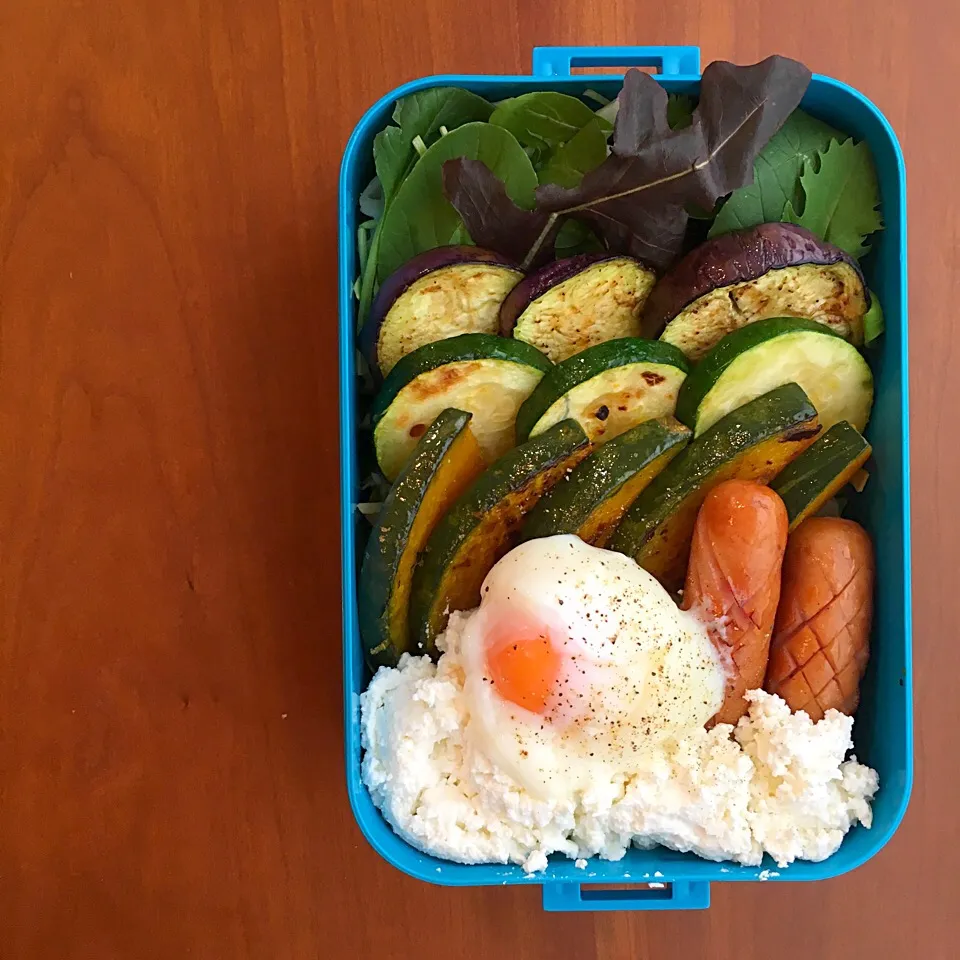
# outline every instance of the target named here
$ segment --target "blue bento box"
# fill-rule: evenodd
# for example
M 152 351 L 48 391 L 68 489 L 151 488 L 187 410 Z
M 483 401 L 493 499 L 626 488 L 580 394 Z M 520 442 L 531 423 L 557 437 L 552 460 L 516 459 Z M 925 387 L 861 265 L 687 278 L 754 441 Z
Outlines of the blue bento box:
M 711 862 L 665 849 L 631 850 L 617 863 L 592 858 L 584 871 L 565 858 L 553 857 L 544 873 L 528 877 L 520 866 L 456 864 L 422 854 L 395 835 L 374 806 L 362 782 L 358 696 L 368 681 L 358 632 L 356 582 L 358 529 L 366 522 L 358 513 L 359 485 L 356 438 L 355 353 L 356 303 L 352 290 L 356 274 L 357 197 L 372 175 L 372 140 L 389 121 L 396 98 L 431 86 L 461 85 L 493 101 L 543 88 L 579 95 L 589 87 L 613 98 L 620 87 L 621 76 L 573 75 L 572 67 L 651 66 L 667 91 L 697 94 L 700 80 L 699 48 L 687 47 L 552 47 L 533 50 L 533 76 L 437 76 L 418 79 L 395 89 L 369 109 L 353 131 L 343 157 L 339 190 L 339 333 L 345 740 L 348 794 L 357 823 L 375 851 L 401 871 L 428 882 L 452 886 L 539 884 L 546 910 L 694 909 L 708 907 L 710 881 L 817 880 L 838 876 L 864 863 L 886 844 L 901 821 L 909 799 L 913 774 L 907 297 L 906 196 L 904 162 L 896 136 L 882 113 L 859 92 L 831 78 L 815 75 L 802 102 L 803 109 L 870 144 L 878 171 L 885 227 L 862 264 L 869 284 L 883 303 L 887 332 L 867 354 L 876 381 L 876 402 L 867 435 L 875 451 L 869 482 L 851 510 L 871 533 L 876 546 L 878 583 L 871 657 L 855 727 L 856 757 L 880 772 L 872 829 L 853 828 L 835 855 L 820 863 L 798 862 L 781 870 L 768 858 L 758 868 Z M 608 889 L 615 883 L 655 886 Z

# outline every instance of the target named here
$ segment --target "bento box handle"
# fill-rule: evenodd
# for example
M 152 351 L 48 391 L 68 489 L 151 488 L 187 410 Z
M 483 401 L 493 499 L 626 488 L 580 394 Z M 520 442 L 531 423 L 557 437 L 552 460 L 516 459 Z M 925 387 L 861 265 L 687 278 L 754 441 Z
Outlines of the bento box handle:
M 707 909 L 710 904 L 710 883 L 705 881 L 679 881 L 660 885 L 615 889 L 575 883 L 548 883 L 543 885 L 543 909 L 550 912 L 592 911 L 663 910 L 686 910 Z
M 634 66 L 653 67 L 659 75 L 681 75 L 698 79 L 700 75 L 700 51 L 698 46 L 638 46 L 616 47 L 564 46 L 550 46 L 533 48 L 532 72 L 534 76 L 549 77 L 569 76 L 576 67 L 621 67 Z

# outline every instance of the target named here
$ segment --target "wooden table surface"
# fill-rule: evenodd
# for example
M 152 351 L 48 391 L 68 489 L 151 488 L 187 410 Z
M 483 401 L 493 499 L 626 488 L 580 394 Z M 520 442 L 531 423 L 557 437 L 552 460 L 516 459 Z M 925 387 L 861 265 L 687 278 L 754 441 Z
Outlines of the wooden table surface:
M 334 0 L 5 0 L 0 6 L 0 957 L 6 960 L 133 958 L 491 957 L 662 958 L 949 958 L 960 950 L 956 748 L 960 543 L 957 496 L 960 337 L 955 308 L 960 292 L 956 37 L 960 15 L 942 0 L 673 3 L 633 0 L 535 2 Z M 460 891 L 421 885 L 382 863 L 361 838 L 347 805 L 342 758 L 337 494 L 336 181 L 342 146 L 366 106 L 402 81 L 433 72 L 526 72 L 534 43 L 700 43 L 704 58 L 751 62 L 777 50 L 860 87 L 882 108 L 901 136 L 909 168 L 917 698 L 917 781 L 904 825 L 882 854 L 852 875 L 825 883 L 715 886 L 709 912 L 666 915 L 544 915 L 537 889 Z

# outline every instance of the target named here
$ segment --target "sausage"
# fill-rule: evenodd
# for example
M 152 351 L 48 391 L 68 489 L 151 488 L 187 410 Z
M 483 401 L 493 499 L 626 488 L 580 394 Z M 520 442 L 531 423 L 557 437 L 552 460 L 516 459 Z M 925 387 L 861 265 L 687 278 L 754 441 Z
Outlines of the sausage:
M 697 516 L 682 605 L 699 616 L 706 624 L 710 635 L 731 669 L 723 705 L 707 725 L 734 723 L 747 712 L 746 690 L 762 687 L 780 592 L 781 565 L 787 540 L 788 520 L 786 508 L 777 493 L 754 482 L 732 480 L 719 484 L 706 497 Z
M 874 580 L 874 555 L 869 535 L 855 522 L 839 518 L 813 517 L 802 522 L 790 536 L 784 562 L 782 596 L 776 622 L 765 686 L 766 690 L 783 698 L 794 712 L 803 710 L 818 722 L 831 707 L 851 716 L 859 704 L 859 686 L 869 658 L 869 638 L 872 616 Z

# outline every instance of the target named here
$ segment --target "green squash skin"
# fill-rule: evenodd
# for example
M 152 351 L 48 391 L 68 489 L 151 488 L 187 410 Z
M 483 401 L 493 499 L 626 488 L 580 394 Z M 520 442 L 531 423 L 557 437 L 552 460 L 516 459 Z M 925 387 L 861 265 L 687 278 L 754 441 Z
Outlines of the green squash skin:
M 453 505 L 434 530 L 420 558 L 414 576 L 410 611 L 412 632 L 418 651 L 436 655 L 435 639 L 445 627 L 448 612 L 457 609 L 468 609 L 479 604 L 479 588 L 490 567 L 516 543 L 518 530 L 523 517 L 522 506 L 525 498 L 541 496 L 535 490 L 545 479 L 556 480 L 553 475 L 570 467 L 590 449 L 587 437 L 577 421 L 566 420 L 505 454 L 478 477 Z M 469 587 L 462 591 L 464 605 L 450 606 L 450 578 L 465 577 Z M 488 552 L 477 561 L 477 548 Z
M 408 630 L 406 638 L 391 635 L 390 606 L 397 575 L 418 510 L 429 490 L 445 457 L 464 430 L 468 429 L 472 414 L 450 408 L 441 413 L 422 436 L 412 457 L 387 495 L 368 540 L 358 581 L 358 616 L 361 637 L 368 666 L 374 671 L 380 666 L 395 666 L 402 652 L 412 652 Z
M 685 571 L 689 542 L 678 544 L 671 539 L 678 535 L 669 521 L 684 513 L 688 514 L 680 528 L 683 537 L 692 532 L 697 507 L 714 483 L 737 475 L 738 465 L 755 459 L 761 445 L 769 445 L 788 454 L 791 446 L 810 442 L 820 431 L 815 408 L 798 384 L 790 383 L 764 394 L 729 414 L 680 452 L 640 495 L 625 515 L 609 545 L 611 549 L 633 557 L 644 567 L 644 558 L 659 549 L 666 551 L 669 590 L 682 586 L 683 574 L 675 567 L 679 557 Z M 744 478 L 766 482 L 776 474 L 775 461 L 765 460 L 771 472 L 765 477 L 762 470 L 755 470 Z
M 379 421 L 404 387 L 421 374 L 438 367 L 457 362 L 492 359 L 523 364 L 545 372 L 552 369 L 552 363 L 534 347 L 526 343 L 492 335 L 475 333 L 461 335 L 430 343 L 408 354 L 396 363 L 384 381 L 373 403 L 372 416 L 374 425 Z
M 677 402 L 676 418 L 691 428 L 695 430 L 699 406 L 728 366 L 746 351 L 768 340 L 785 334 L 799 332 L 810 332 L 844 340 L 841 336 L 823 324 L 803 318 L 782 317 L 756 321 L 748 324 L 722 338 L 719 342 L 696 366 L 681 387 Z
M 621 487 L 652 462 L 674 447 L 686 445 L 691 437 L 691 431 L 674 421 L 672 425 L 665 418 L 647 421 L 600 445 L 551 491 L 542 498 L 524 522 L 520 539 L 527 540 L 563 534 L 576 534 L 600 504 L 618 492 Z
M 791 529 L 803 518 L 813 512 L 840 489 L 868 458 L 872 448 L 862 435 L 845 420 L 833 426 L 796 459 L 786 466 L 770 483 L 771 489 L 778 493 L 786 506 Z
M 593 346 L 557 364 L 547 371 L 533 392 L 521 406 L 518 412 L 516 426 L 518 441 L 526 440 L 537 423 L 557 400 L 570 390 L 607 370 L 636 363 L 662 364 L 676 367 L 688 374 L 691 366 L 679 348 L 661 341 L 632 338 L 620 338 Z

